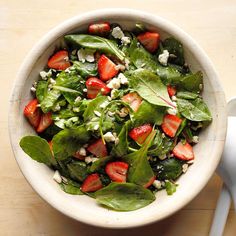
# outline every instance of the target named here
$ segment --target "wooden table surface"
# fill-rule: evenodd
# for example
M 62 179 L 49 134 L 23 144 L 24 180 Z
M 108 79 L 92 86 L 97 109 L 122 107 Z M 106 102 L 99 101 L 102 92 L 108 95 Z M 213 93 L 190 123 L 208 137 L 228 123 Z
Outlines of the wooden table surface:
M 236 83 L 234 77 L 236 73 L 236 0 L 207 0 L 203 1 L 193 0 L 165 0 L 128 0 L 111 1 L 107 0 L 89 0 L 85 1 L 77 0 L 39 0 L 0 0 L 0 66 L 1 72 L 0 83 L 0 148 L 1 152 L 0 161 L 0 235 L 49 235 L 66 236 L 75 235 L 79 236 L 90 235 L 123 235 L 162 235 L 203 236 L 208 234 L 217 200 L 221 186 L 221 182 L 218 176 L 214 175 L 207 185 L 191 203 L 174 215 L 160 222 L 147 226 L 135 229 L 119 230 L 103 229 L 89 226 L 75 221 L 63 215 L 43 201 L 32 189 L 26 181 L 20 171 L 13 156 L 9 142 L 7 125 L 8 103 L 11 90 L 18 69 L 25 56 L 36 42 L 49 30 L 66 19 L 86 11 L 108 7 L 126 7 L 144 10 L 161 16 L 175 23 L 191 35 L 200 44 L 210 57 L 219 73 L 221 82 L 225 90 L 227 99 L 236 95 Z M 231 236 L 236 235 L 236 216 L 232 207 L 231 207 L 224 235 Z

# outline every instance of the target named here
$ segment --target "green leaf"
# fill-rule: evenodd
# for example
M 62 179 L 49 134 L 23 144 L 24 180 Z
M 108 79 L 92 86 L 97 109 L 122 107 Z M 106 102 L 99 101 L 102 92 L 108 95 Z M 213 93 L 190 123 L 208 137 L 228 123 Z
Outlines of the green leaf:
M 78 161 L 73 161 L 68 164 L 67 165 L 68 170 L 71 178 L 77 181 L 83 182 L 86 177 L 87 177 L 88 173 L 87 167 L 85 163 L 86 162 Z
M 89 169 L 90 172 L 96 172 L 102 169 L 107 163 L 113 159 L 111 156 L 105 156 L 107 157 L 102 157 L 97 160 L 98 161 L 93 162 Z
M 123 157 L 124 160 L 129 163 L 129 168 L 127 177 L 129 182 L 137 184 L 143 186 L 148 183 L 151 178 L 153 178 L 154 174 L 147 158 L 147 153 L 148 149 L 150 146 L 156 133 L 157 132 L 153 130 L 146 140 L 142 147 L 139 150 L 129 154 Z
M 46 164 L 46 165 L 55 164 L 55 160 L 50 149 L 48 142 L 44 139 L 38 136 L 24 136 L 20 141 L 20 145 L 24 152 L 28 155 L 34 160 L 38 162 Z
M 75 153 L 81 146 L 89 141 L 90 137 L 90 132 L 86 130 L 85 126 L 83 125 L 77 128 L 71 129 L 66 129 L 61 131 L 54 136 L 52 141 L 53 143 L 53 152 L 56 158 L 56 159 L 61 160 L 67 159 L 67 158 Z
M 59 184 L 62 190 L 67 193 L 69 194 L 76 195 L 81 195 L 85 194 L 80 190 L 80 185 L 77 183 L 71 180 L 66 180 L 68 181 L 67 183 L 63 183 Z
M 86 78 L 90 76 L 97 76 L 98 72 L 97 71 L 97 65 L 96 63 L 92 63 L 86 62 L 83 63 L 79 61 L 74 61 L 73 64 L 74 69 L 75 67 L 75 71 L 79 73 L 82 77 Z
M 144 100 L 141 104 L 137 112 L 135 112 L 133 118 L 134 126 L 138 126 L 143 124 L 146 123 L 150 123 L 160 125 L 162 124 L 163 118 L 166 110 L 165 107 L 158 106 L 151 104 L 148 102 Z
M 156 170 L 153 170 L 157 173 L 158 179 L 159 180 L 174 180 L 178 178 L 181 175 L 182 171 L 182 166 L 181 161 L 180 161 L 175 158 L 171 158 L 158 162 L 158 163 L 156 167 Z
M 177 184 L 173 183 L 169 181 L 166 181 L 165 184 L 166 191 L 168 195 L 172 195 L 175 191 L 176 193 L 176 190 Z
M 130 128 L 131 124 L 131 122 L 129 119 L 123 126 L 118 136 L 119 141 L 117 145 L 113 146 L 112 151 L 111 149 L 111 154 L 112 156 L 121 157 L 127 154 L 128 152 L 128 132 Z
M 196 99 L 196 98 L 200 96 L 198 94 L 186 91 L 179 91 L 181 92 L 177 92 L 176 97 L 179 98 L 190 100 Z
M 172 84 L 177 86 L 180 90 L 186 90 L 192 92 L 201 92 L 203 84 L 203 76 L 201 71 L 199 71 L 194 74 L 192 74 L 185 76 L 173 78 L 171 81 Z
M 136 210 L 143 207 L 147 206 L 155 200 L 155 195 L 149 190 L 135 184 L 131 183 L 110 183 L 108 186 L 102 189 L 95 192 L 95 197 L 97 201 L 97 202 L 110 208 L 119 211 L 129 211 Z
M 49 112 L 56 103 L 60 96 L 61 96 L 61 92 L 60 91 L 56 89 L 51 89 L 53 90 L 47 91 L 47 93 L 44 98 L 41 102 L 40 104 L 41 106 L 42 111 L 45 113 Z
M 38 82 L 37 85 L 36 92 L 36 96 L 40 104 L 42 101 L 43 101 L 45 96 L 46 96 L 47 92 L 48 83 L 49 82 L 45 81 L 42 80 Z
M 184 51 L 183 46 L 179 41 L 172 37 L 165 39 L 162 44 L 164 48 L 164 49 L 168 50 L 170 54 L 172 54 L 176 56 L 175 58 L 169 58 L 169 60 L 170 62 L 175 64 L 182 65 L 185 63 L 184 56 Z
M 167 87 L 162 83 L 160 78 L 158 76 L 151 72 L 147 70 L 143 69 L 136 69 L 132 74 L 129 79 L 129 83 L 132 88 L 136 91 L 137 91 L 139 95 L 145 99 L 150 103 L 156 105 L 168 107 L 173 107 L 172 102 L 169 97 L 167 90 Z
M 52 125 L 51 125 L 41 133 L 39 133 L 39 135 L 40 137 L 49 141 L 52 140 L 53 136 L 55 135 L 60 131 L 62 130 L 54 124 Z
M 115 56 L 122 61 L 124 60 L 125 54 L 118 48 L 117 44 L 113 41 L 102 37 L 89 35 L 84 34 L 80 34 L 78 35 L 66 35 L 65 38 L 66 42 L 69 43 L 80 46 L 81 47 L 92 49 L 94 49 L 100 52 L 113 55 Z
M 178 111 L 186 118 L 192 121 L 211 121 L 212 119 L 211 113 L 210 112 L 207 106 L 204 101 L 200 98 L 195 98 L 197 99 L 193 100 L 177 99 L 177 101 Z

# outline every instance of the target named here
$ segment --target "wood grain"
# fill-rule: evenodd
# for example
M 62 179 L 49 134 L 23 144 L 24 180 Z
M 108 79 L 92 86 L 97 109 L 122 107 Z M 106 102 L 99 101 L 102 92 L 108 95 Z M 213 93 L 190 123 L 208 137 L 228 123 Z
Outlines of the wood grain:
M 80 13 L 98 8 L 111 7 L 127 7 L 139 9 L 160 15 L 174 22 L 190 34 L 205 50 L 215 65 L 226 93 L 226 97 L 229 98 L 236 94 L 236 88 L 234 78 L 236 70 L 236 2 L 232 0 L 225 1 L 221 0 L 210 0 L 202 2 L 192 0 L 186 1 L 182 0 L 170 1 L 153 0 L 139 1 L 135 0 L 114 2 L 106 0 L 92 0 L 88 1 L 70 0 L 65 1 L 59 0 L 44 1 L 28 0 L 0 0 L 0 49 L 1 85 L 0 90 L 1 102 L 0 129 L 1 139 L 0 174 L 1 178 L 0 193 L 0 235 L 106 235 L 168 235 L 172 236 L 176 235 L 203 236 L 208 234 L 221 184 L 220 178 L 214 175 L 207 185 L 197 197 L 183 209 L 176 214 L 158 223 L 136 229 L 122 230 L 109 230 L 93 227 L 76 222 L 61 214 L 47 204 L 33 191 L 24 178 L 19 169 L 13 156 L 9 142 L 7 125 L 8 103 L 12 85 L 19 66 L 25 56 L 37 40 L 53 27 L 64 20 Z M 232 208 L 231 208 L 224 235 L 229 236 L 236 234 L 236 216 Z

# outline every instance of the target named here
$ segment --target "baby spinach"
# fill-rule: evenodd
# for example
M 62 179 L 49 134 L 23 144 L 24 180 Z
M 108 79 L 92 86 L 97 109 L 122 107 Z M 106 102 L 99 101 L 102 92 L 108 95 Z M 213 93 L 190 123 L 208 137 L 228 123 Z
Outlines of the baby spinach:
M 90 172 L 95 172 L 101 170 L 107 163 L 113 159 L 111 156 L 105 156 L 107 157 L 102 157 L 97 160 L 98 161 L 93 162 L 89 169 Z
M 197 98 L 193 100 L 177 99 L 177 101 L 178 111 L 186 118 L 192 121 L 211 121 L 212 119 L 211 113 L 210 112 L 207 106 L 203 100 L 204 99 L 198 98 Z
M 131 183 L 111 183 L 106 187 L 102 188 L 102 189 L 95 192 L 95 197 L 97 201 L 97 202 L 110 208 L 119 211 L 131 211 L 136 210 L 145 206 L 148 205 L 155 200 L 155 195 L 149 190 L 144 188 L 144 187 Z
M 45 113 L 49 112 L 55 104 L 61 95 L 61 92 L 60 91 L 56 89 L 54 89 L 47 91 L 47 92 L 43 100 L 42 100 L 40 104 L 41 106 L 42 111 Z
M 46 140 L 38 136 L 24 136 L 20 141 L 20 146 L 27 155 L 28 155 L 34 160 L 38 162 L 43 163 L 47 165 L 56 164 L 56 162 L 53 156 L 48 143 Z
M 52 125 L 51 125 L 41 133 L 39 133 L 39 135 L 40 137 L 49 141 L 52 140 L 53 136 L 55 135 L 60 131 L 62 130 L 57 126 L 54 124 Z
M 82 181 L 87 177 L 88 173 L 87 167 L 85 163 L 86 162 L 78 161 L 73 161 L 68 164 L 67 163 L 67 167 L 69 172 L 70 177 L 75 180 L 80 182 L 84 182 Z
M 175 191 L 176 193 L 176 190 L 177 184 L 173 183 L 172 182 L 167 180 L 165 183 L 165 185 L 166 191 L 168 195 L 172 195 Z
M 48 87 L 48 83 L 49 82 L 45 81 L 42 80 L 38 82 L 37 85 L 36 92 L 36 96 L 40 104 L 43 101 L 45 96 L 46 96 Z
M 78 72 L 82 77 L 86 78 L 90 76 L 97 76 L 98 72 L 97 71 L 97 65 L 96 63 L 92 63 L 86 62 L 83 63 L 79 61 L 74 61 L 73 63 L 73 67 L 77 73 Z
M 123 157 L 124 160 L 129 163 L 128 177 L 128 181 L 132 183 L 134 183 L 143 186 L 148 183 L 151 178 L 153 178 L 154 174 L 149 162 L 148 163 L 147 154 L 148 148 L 149 148 L 151 144 L 156 133 L 157 132 L 153 130 L 146 140 L 145 142 L 139 150 L 131 153 Z
M 85 194 L 80 190 L 80 184 L 79 184 L 76 182 L 68 179 L 67 182 L 68 183 L 63 183 L 63 182 L 60 184 L 59 184 L 62 190 L 66 193 L 74 195 L 81 195 Z
M 67 158 L 76 152 L 79 148 L 82 145 L 88 142 L 90 138 L 90 132 L 86 129 L 84 125 L 79 126 L 79 127 L 71 129 L 66 129 L 61 131 L 54 136 L 52 141 L 53 143 L 53 150 L 55 157 L 59 160 L 63 160 Z
M 177 91 L 176 97 L 178 98 L 190 100 L 197 99 L 195 98 L 199 97 L 199 95 L 195 93 L 186 91 L 179 91 L 178 93 Z
M 159 125 L 162 123 L 164 115 L 166 111 L 165 107 L 158 106 L 151 104 L 148 102 L 144 100 L 143 100 L 137 112 L 134 113 L 133 120 L 135 126 L 137 126 L 141 125 L 145 123 L 150 123 Z
M 164 160 L 159 162 L 158 163 L 155 170 L 154 170 L 157 174 L 159 180 L 175 180 L 181 175 L 182 171 L 182 165 L 180 161 L 175 158 L 168 158 Z
M 118 48 L 117 44 L 113 41 L 102 37 L 89 35 L 84 34 L 80 34 L 78 35 L 66 35 L 65 38 L 66 42 L 69 43 L 80 46 L 81 47 L 98 50 L 97 51 L 109 54 L 116 56 L 119 60 L 123 61 L 125 56 L 125 54 Z
M 129 78 L 129 83 L 132 88 L 136 91 L 137 91 L 139 95 L 145 99 L 150 103 L 156 105 L 167 107 L 173 107 L 172 101 L 170 99 L 167 90 L 166 86 L 162 83 L 161 79 L 156 75 L 148 70 L 144 69 L 138 69 L 133 72 Z

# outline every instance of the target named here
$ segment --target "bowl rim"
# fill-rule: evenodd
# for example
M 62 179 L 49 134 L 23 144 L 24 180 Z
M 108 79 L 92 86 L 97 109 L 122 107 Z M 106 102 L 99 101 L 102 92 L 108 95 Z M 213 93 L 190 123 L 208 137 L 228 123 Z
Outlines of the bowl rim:
M 88 12 L 75 16 L 64 21 L 60 24 L 52 29 L 39 40 L 30 51 L 25 58 L 19 70 L 13 87 L 10 101 L 8 121 L 8 127 L 11 145 L 16 160 L 22 173 L 28 182 L 39 195 L 39 196 L 56 209 L 62 213 L 74 219 L 84 223 L 96 226 L 108 228 L 124 228 L 141 226 L 146 225 L 165 218 L 171 215 L 179 210 L 192 200 L 202 189 L 207 183 L 214 172 L 220 160 L 224 145 L 224 142 L 226 134 L 227 121 L 226 110 L 226 103 L 224 93 L 219 81 L 218 76 L 211 61 L 201 47 L 196 43 L 194 39 L 177 26 L 162 17 L 143 11 L 126 8 L 107 8 Z M 125 225 L 121 225 L 116 222 L 108 225 L 105 221 L 95 221 L 84 215 L 79 216 L 55 203 L 52 198 L 41 189 L 29 176 L 27 172 L 24 168 L 18 156 L 16 145 L 18 145 L 18 140 L 16 141 L 15 127 L 17 126 L 17 117 L 14 115 L 15 109 L 11 104 L 20 102 L 21 81 L 23 81 L 28 71 L 32 70 L 32 58 L 40 58 L 41 52 L 46 50 L 49 44 L 53 43 L 57 39 L 76 26 L 84 21 L 93 20 L 97 17 L 114 17 L 114 15 L 126 18 L 133 18 L 138 17 L 139 19 L 143 19 L 168 31 L 169 34 L 175 35 L 184 40 L 186 45 L 191 49 L 194 54 L 200 56 L 202 61 L 203 61 L 205 70 L 211 74 L 211 80 L 214 81 L 214 88 L 222 96 L 216 100 L 217 105 L 222 107 L 223 112 L 217 122 L 224 128 L 221 131 L 217 130 L 216 133 L 221 133 L 220 137 L 222 137 L 221 144 L 216 146 L 214 151 L 215 153 L 215 162 L 205 177 L 201 179 L 201 182 L 193 188 L 188 197 L 174 208 L 168 209 L 162 217 L 145 219 L 141 222 L 127 223 Z

